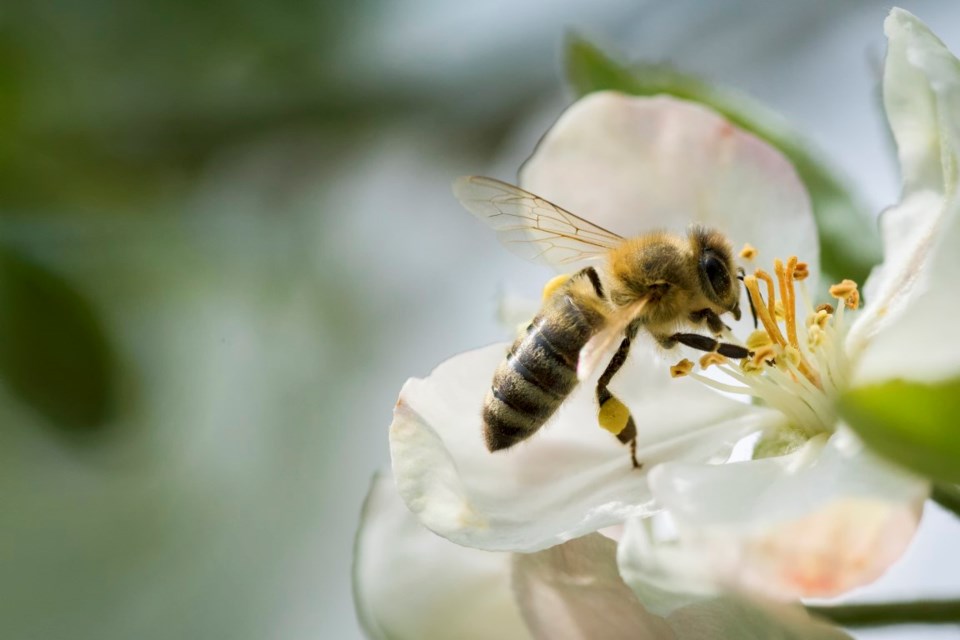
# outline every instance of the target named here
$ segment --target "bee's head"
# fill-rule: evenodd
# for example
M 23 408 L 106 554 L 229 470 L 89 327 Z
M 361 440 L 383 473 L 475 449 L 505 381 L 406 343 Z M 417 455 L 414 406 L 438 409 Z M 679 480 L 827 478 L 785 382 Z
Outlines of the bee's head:
M 716 305 L 718 312 L 729 312 L 737 321 L 742 316 L 739 305 L 740 293 L 740 281 L 737 276 L 737 269 L 734 263 L 731 245 L 725 236 L 717 231 L 699 226 L 691 228 L 689 236 L 694 253 L 697 258 L 697 269 L 700 287 L 706 298 Z

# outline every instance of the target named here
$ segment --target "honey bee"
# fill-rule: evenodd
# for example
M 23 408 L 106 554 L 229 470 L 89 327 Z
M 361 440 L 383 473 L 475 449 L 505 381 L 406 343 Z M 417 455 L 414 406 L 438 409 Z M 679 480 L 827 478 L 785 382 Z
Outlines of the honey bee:
M 627 239 L 591 223 L 527 191 L 492 178 L 467 175 L 454 182 L 454 194 L 469 211 L 494 229 L 505 247 L 532 261 L 554 265 L 601 259 L 602 265 L 584 267 L 546 293 L 540 310 L 496 370 L 482 410 L 485 445 L 491 452 L 511 447 L 533 435 L 548 421 L 581 380 L 588 378 L 619 339 L 619 345 L 597 382 L 598 422 L 629 447 L 633 468 L 641 467 L 636 457 L 637 429 L 629 410 L 607 388 L 626 360 L 632 343 L 642 328 L 667 350 L 679 344 L 736 359 L 749 357 L 747 348 L 683 329 L 705 326 L 718 338 L 726 328 L 720 316 L 727 313 L 740 320 L 740 284 L 729 241 L 719 231 L 693 225 L 686 236 L 656 231 Z

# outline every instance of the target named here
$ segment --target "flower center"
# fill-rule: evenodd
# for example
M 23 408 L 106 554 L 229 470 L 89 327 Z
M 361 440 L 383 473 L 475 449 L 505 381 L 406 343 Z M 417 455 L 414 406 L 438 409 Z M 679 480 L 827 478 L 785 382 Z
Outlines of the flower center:
M 844 308 L 855 309 L 859 306 L 859 293 L 855 282 L 847 280 L 830 287 L 830 295 L 838 300 L 837 309 L 827 303 L 813 307 L 804 281 L 809 275 L 808 266 L 794 256 L 785 261 L 775 259 L 773 275 L 760 269 L 742 278 L 758 328 L 741 342 L 727 330 L 724 340 L 742 343 L 751 353 L 738 364 L 716 353 L 708 353 L 700 359 L 701 372 L 694 372 L 693 363 L 685 359 L 670 369 L 673 376 L 688 375 L 709 386 L 724 392 L 753 397 L 763 404 L 781 411 L 788 419 L 791 427 L 806 439 L 822 433 L 832 432 L 836 420 L 835 397 L 846 386 L 848 363 L 843 346 L 845 334 Z M 705 375 L 701 371 L 713 366 L 729 379 L 729 382 Z

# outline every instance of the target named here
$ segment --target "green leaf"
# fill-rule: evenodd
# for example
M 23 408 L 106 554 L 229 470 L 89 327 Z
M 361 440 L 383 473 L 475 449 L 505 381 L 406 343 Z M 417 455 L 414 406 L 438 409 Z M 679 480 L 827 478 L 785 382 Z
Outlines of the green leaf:
M 864 208 L 854 197 L 832 169 L 783 118 L 747 96 L 713 86 L 692 75 L 684 74 L 664 65 L 627 66 L 613 60 L 589 42 L 572 36 L 566 46 L 566 65 L 568 78 L 575 92 L 581 96 L 594 91 L 611 90 L 642 96 L 664 94 L 708 105 L 740 128 L 752 133 L 777 148 L 790 159 L 809 192 L 818 226 L 821 249 L 821 266 L 826 275 L 835 280 L 849 278 L 862 283 L 881 256 L 881 245 L 877 228 Z
M 960 384 L 960 377 L 934 384 L 926 384 L 897 380 L 861 387 L 847 393 L 840 400 L 841 415 L 851 427 L 855 429 L 867 444 L 883 455 L 925 476 L 938 481 L 953 483 L 960 482 Z
M 18 252 L 0 246 L 0 380 L 11 392 L 61 430 L 73 434 L 87 434 L 100 430 L 110 418 L 116 372 L 103 325 L 89 301 L 66 279 Z

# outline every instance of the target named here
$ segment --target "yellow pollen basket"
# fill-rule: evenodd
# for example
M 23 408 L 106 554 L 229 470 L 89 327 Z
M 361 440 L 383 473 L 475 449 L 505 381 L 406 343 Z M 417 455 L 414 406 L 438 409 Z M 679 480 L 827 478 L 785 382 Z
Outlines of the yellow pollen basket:
M 619 400 L 615 397 L 611 397 L 603 403 L 599 410 L 598 419 L 600 426 L 614 435 L 618 435 L 626 428 L 630 415 L 628 408 Z

